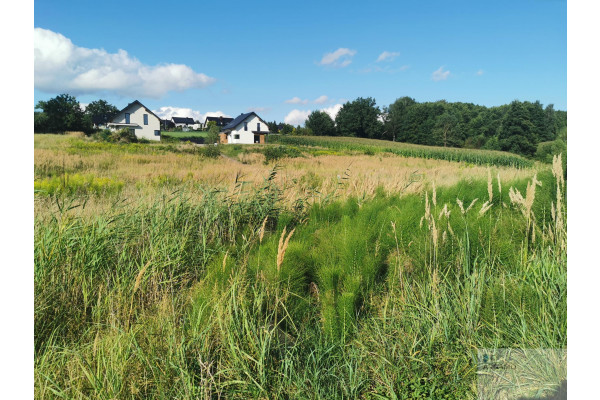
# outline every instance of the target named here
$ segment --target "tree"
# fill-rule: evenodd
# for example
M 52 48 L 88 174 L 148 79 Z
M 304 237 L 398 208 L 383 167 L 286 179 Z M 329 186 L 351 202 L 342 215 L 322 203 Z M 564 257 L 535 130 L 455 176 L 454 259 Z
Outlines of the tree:
M 449 146 L 456 147 L 460 147 L 462 143 L 460 132 L 458 128 L 459 123 L 459 119 L 456 113 L 449 110 L 437 117 L 435 125 L 433 129 L 433 134 L 436 140 L 437 144 L 441 144 L 445 147 Z
M 333 120 L 327 112 L 321 111 L 313 111 L 308 117 L 305 123 L 306 128 L 308 128 L 312 131 L 314 135 L 325 136 L 334 136 L 336 132 L 335 124 Z
M 219 137 L 220 129 L 214 122 L 215 121 L 210 121 L 208 125 L 209 125 L 208 133 L 206 137 L 206 143 L 209 144 L 219 143 Z M 214 123 L 212 125 L 211 122 L 213 122 Z
M 67 94 L 62 94 L 47 101 L 39 101 L 35 108 L 43 110 L 44 118 L 46 119 L 45 124 L 46 132 L 51 133 L 62 133 L 66 131 L 82 131 L 88 133 L 92 131 L 91 120 L 84 118 L 84 113 L 75 97 Z
M 99 120 L 105 123 L 110 121 L 119 111 L 114 105 L 110 104 L 106 101 L 101 99 L 101 100 L 94 101 L 88 104 L 85 110 L 85 114 L 91 117 L 92 122 L 95 122 L 95 120 Z
M 405 120 L 408 108 L 417 102 L 412 98 L 406 96 L 398 99 L 388 107 L 384 107 L 383 116 L 384 121 L 383 136 L 384 139 L 395 141 L 400 137 L 401 133 L 402 125 Z
M 281 134 L 292 134 L 294 129 L 296 129 L 290 124 L 284 123 L 281 128 L 280 131 Z
M 337 115 L 335 120 L 338 134 L 342 136 L 349 136 L 380 139 L 383 129 L 383 124 L 379 119 L 381 112 L 379 108 L 375 106 L 375 99 L 369 97 L 365 99 L 360 97 L 352 102 L 347 102 L 342 106 Z
M 502 150 L 513 152 L 519 154 L 531 156 L 535 153 L 537 145 L 536 128 L 530 119 L 528 111 L 524 103 L 517 101 L 513 101 L 510 106 L 502 121 L 502 125 L 499 131 L 499 141 Z

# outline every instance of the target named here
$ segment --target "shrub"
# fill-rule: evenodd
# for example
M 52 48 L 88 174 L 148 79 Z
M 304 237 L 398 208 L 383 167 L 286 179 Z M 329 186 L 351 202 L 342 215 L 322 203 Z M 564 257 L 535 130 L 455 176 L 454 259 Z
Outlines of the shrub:
M 302 156 L 300 150 L 294 147 L 278 146 L 269 146 L 262 151 L 265 156 L 265 163 L 268 163 L 272 161 L 276 161 L 282 158 L 287 157 L 293 158 Z
M 221 156 L 221 150 L 220 146 L 216 145 L 207 145 L 200 149 L 200 154 L 202 157 L 215 159 Z

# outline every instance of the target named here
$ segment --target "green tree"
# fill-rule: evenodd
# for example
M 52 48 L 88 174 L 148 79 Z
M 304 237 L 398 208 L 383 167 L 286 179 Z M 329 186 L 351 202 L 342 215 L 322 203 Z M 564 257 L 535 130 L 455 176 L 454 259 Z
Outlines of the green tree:
M 62 133 L 66 131 L 82 131 L 88 133 L 92 131 L 91 119 L 85 117 L 84 113 L 75 97 L 67 94 L 61 94 L 47 101 L 39 101 L 35 108 L 43 110 L 46 120 L 45 126 L 48 133 Z
M 352 102 L 345 103 L 339 111 L 336 117 L 335 121 L 339 135 L 344 136 L 348 136 L 380 139 L 383 131 L 383 125 L 379 118 L 381 113 L 380 109 L 376 107 L 375 99 L 369 97 L 364 99 L 360 97 Z
M 290 124 L 284 123 L 281 130 L 280 131 L 281 134 L 292 134 L 294 129 L 296 129 Z
M 214 121 L 210 121 L 208 125 L 209 125 L 208 133 L 206 137 L 206 143 L 208 144 L 212 144 L 217 143 L 219 142 L 219 138 L 220 128 L 219 128 Z M 213 124 L 210 123 L 212 122 Z
M 119 112 L 119 109 L 113 105 L 104 100 L 100 99 L 101 100 L 94 101 L 88 104 L 85 110 L 85 114 L 91 117 L 92 121 L 96 118 L 101 118 L 106 119 L 105 123 L 109 121 Z
M 509 151 L 519 154 L 533 156 L 536 150 L 537 146 L 536 128 L 534 124 L 530 119 L 527 107 L 524 103 L 517 101 L 513 101 L 510 105 L 502 121 L 502 125 L 499 131 L 499 141 L 502 150 Z
M 398 99 L 388 107 L 384 107 L 383 114 L 384 123 L 383 132 L 383 138 L 389 140 L 396 141 L 401 135 L 402 126 L 406 118 L 408 108 L 417 103 L 413 98 L 411 98 L 406 96 Z
M 314 135 L 325 136 L 334 136 L 336 133 L 335 123 L 328 113 L 321 111 L 313 111 L 308 117 L 305 123 L 306 128 L 310 129 Z
M 433 134 L 437 145 L 442 145 L 445 147 L 451 146 L 452 147 L 460 147 L 462 144 L 461 131 L 459 128 L 459 117 L 455 112 L 448 110 L 443 114 L 436 118 L 435 125 L 433 129 Z

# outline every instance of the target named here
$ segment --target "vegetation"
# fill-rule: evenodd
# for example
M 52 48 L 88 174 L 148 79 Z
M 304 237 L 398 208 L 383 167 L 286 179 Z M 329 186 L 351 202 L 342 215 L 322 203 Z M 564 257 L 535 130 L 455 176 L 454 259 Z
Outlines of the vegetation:
M 328 113 L 321 111 L 313 111 L 308 117 L 305 123 L 306 128 L 310 129 L 315 135 L 332 136 L 336 136 L 336 128 L 335 123 Z
M 394 143 L 378 140 L 347 138 L 319 137 L 281 136 L 274 136 L 269 138 L 269 142 L 301 146 L 317 146 L 337 150 L 349 150 L 358 151 L 370 154 L 385 152 L 408 157 L 426 158 L 451 161 L 462 161 L 474 164 L 504 166 L 529 167 L 534 164 L 529 160 L 514 154 L 504 152 L 484 150 L 477 150 L 423 146 L 400 143 Z
M 483 347 L 558 348 L 566 347 L 566 189 L 560 157 L 554 157 L 552 168 L 468 167 L 463 163 L 405 158 L 374 151 L 374 155 L 356 154 L 348 157 L 340 146 L 339 155 L 313 153 L 332 149 L 297 148 L 305 157 L 279 159 L 280 165 L 264 166 L 260 158 L 246 164 L 202 157 L 198 147 L 182 145 L 104 143 L 75 138 L 42 136 L 35 139 L 36 185 L 76 174 L 114 174 L 110 181 L 125 182 L 119 191 L 60 190 L 36 194 L 35 237 L 35 385 L 37 398 L 443 398 L 476 398 L 475 351 Z M 280 148 L 276 146 L 241 146 L 238 160 L 265 154 L 243 150 Z M 427 179 L 404 181 L 399 168 L 422 171 Z M 228 186 L 210 186 L 209 173 Z M 334 174 L 333 186 L 325 185 L 325 170 Z M 390 174 L 399 186 L 384 183 Z M 222 174 L 230 169 L 235 178 Z M 293 180 L 304 189 L 296 191 Z

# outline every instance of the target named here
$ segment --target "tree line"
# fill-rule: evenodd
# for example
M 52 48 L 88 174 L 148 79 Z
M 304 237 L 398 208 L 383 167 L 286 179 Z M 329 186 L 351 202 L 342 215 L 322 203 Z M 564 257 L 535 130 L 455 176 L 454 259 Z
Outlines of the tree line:
M 68 94 L 61 94 L 47 101 L 39 101 L 34 109 L 41 111 L 34 111 L 34 133 L 63 133 L 67 131 L 81 131 L 89 134 L 94 131 L 94 124 L 109 122 L 120 110 L 104 100 L 98 100 L 90 103 L 83 109 L 75 97 Z
M 486 107 L 470 103 L 441 101 L 420 103 L 409 97 L 400 98 L 390 105 L 380 109 L 373 98 L 360 98 L 344 103 L 334 120 L 325 111 L 312 111 L 305 123 L 305 128 L 269 123 L 272 132 L 330 136 L 344 136 L 379 139 L 426 145 L 501 150 L 528 156 L 534 156 L 539 143 L 557 140 L 560 131 L 567 126 L 567 111 L 555 110 L 551 103 L 545 107 L 538 101 L 533 102 L 516 100 L 508 104 L 495 107 Z

